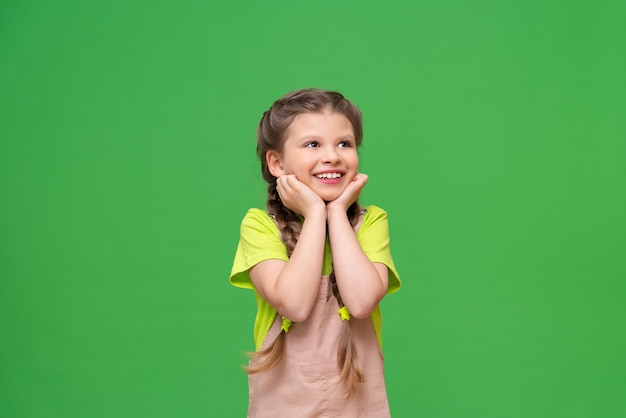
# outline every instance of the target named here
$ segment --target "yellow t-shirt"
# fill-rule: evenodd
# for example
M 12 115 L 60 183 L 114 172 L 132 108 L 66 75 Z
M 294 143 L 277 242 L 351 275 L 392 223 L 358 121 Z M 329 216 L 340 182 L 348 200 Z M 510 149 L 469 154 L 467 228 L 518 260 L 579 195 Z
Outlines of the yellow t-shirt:
M 261 262 L 270 259 L 277 259 L 288 261 L 286 248 L 280 238 L 278 229 L 273 219 L 269 217 L 266 211 L 253 208 L 248 211 L 242 222 L 240 232 L 240 238 L 230 277 L 230 283 L 235 286 L 243 288 L 254 289 L 248 273 L 249 269 Z M 387 294 L 391 294 L 400 288 L 401 283 L 390 252 L 387 213 L 379 207 L 373 206 L 367 206 L 361 226 L 357 234 L 357 238 L 363 250 L 371 262 L 382 263 L 388 267 L 389 275 Z M 254 339 L 257 351 L 261 346 L 263 341 L 277 314 L 270 304 L 261 297 L 255 289 L 255 297 L 258 308 L 254 329 Z M 381 335 L 382 321 L 380 306 L 377 306 L 370 316 L 380 345 L 382 346 L 382 339 Z M 327 238 L 325 249 L 322 274 L 327 276 L 332 270 L 332 260 L 329 242 Z

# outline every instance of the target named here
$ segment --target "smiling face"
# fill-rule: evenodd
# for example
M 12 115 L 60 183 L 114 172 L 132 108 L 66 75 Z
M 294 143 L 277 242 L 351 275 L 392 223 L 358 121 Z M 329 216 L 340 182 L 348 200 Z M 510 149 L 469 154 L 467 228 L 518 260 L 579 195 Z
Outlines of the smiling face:
M 309 187 L 325 201 L 332 201 L 338 198 L 357 173 L 358 167 L 358 157 L 353 126 L 347 117 L 340 113 L 325 111 L 321 113 L 304 113 L 297 115 L 287 130 L 287 136 L 284 142 L 282 152 L 272 150 L 267 152 L 266 157 L 268 167 L 272 175 L 276 177 L 286 174 L 295 174 L 296 178 Z

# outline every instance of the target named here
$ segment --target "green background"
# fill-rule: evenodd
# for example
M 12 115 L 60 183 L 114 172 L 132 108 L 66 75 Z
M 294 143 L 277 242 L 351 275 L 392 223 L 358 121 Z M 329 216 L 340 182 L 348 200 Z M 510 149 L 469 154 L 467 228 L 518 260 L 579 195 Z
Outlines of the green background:
M 394 417 L 594 418 L 626 417 L 626 4 L 622 1 L 426 1 L 407 2 L 319 1 L 220 2 L 208 1 L 3 1 L 0 9 L 0 418 L 245 417 L 247 394 L 243 352 L 253 348 L 252 326 L 255 309 L 252 293 L 232 287 L 227 281 L 237 242 L 239 223 L 249 206 L 263 207 L 266 192 L 255 155 L 255 129 L 262 112 L 287 91 L 310 86 L 340 90 L 364 112 L 365 139 L 361 151 L 362 171 L 371 176 L 360 202 L 382 206 L 389 212 L 393 253 L 405 287 L 383 301 L 386 378 Z

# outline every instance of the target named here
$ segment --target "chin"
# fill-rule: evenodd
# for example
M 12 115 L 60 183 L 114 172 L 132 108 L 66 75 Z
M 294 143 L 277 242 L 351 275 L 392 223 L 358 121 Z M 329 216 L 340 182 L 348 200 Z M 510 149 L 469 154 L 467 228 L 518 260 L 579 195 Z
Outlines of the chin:
M 341 196 L 345 189 L 345 187 L 340 190 L 337 189 L 333 190 L 320 190 L 318 191 L 314 190 L 316 193 L 323 201 L 327 203 L 335 200 Z
M 339 198 L 340 194 L 336 194 L 338 195 L 334 195 L 320 196 L 324 201 L 326 203 L 332 202 L 338 198 Z

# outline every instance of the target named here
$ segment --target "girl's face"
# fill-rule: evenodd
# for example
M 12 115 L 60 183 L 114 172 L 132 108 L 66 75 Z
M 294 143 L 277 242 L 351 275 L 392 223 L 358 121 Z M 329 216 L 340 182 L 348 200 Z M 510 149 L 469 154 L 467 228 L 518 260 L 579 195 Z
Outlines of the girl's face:
M 289 127 L 282 153 L 269 150 L 266 155 L 269 171 L 276 177 L 286 174 L 295 174 L 297 179 L 309 187 L 325 201 L 332 201 L 338 198 L 357 173 L 358 167 L 358 158 L 353 128 L 348 118 L 342 114 L 326 111 L 322 113 L 304 113 L 297 116 Z

